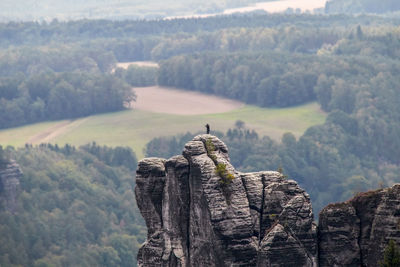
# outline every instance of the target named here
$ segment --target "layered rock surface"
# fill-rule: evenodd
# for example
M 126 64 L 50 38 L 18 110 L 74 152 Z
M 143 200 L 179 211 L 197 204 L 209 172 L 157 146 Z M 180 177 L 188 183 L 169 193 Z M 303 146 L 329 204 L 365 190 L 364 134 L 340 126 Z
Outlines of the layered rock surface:
M 11 213 L 15 213 L 17 210 L 17 198 L 20 191 L 20 179 L 22 175 L 22 172 L 18 164 L 12 159 L 5 167 L 4 169 L 0 169 L 0 202 L 2 203 L 6 210 L 10 211 Z
M 299 187 L 295 181 L 286 179 L 278 172 L 268 171 L 253 173 L 242 173 L 235 170 L 229 162 L 228 150 L 224 143 L 214 136 L 208 135 L 199 135 L 186 144 L 182 155 L 168 159 L 148 158 L 139 162 L 136 179 L 137 185 L 135 189 L 137 202 L 148 228 L 147 240 L 138 253 L 138 266 L 312 266 L 378 266 L 383 257 L 383 252 L 391 238 L 400 246 L 400 185 L 360 194 L 346 202 L 329 205 L 320 212 L 318 234 L 314 223 L 310 199 L 307 193 Z M 230 184 L 226 183 L 227 174 L 234 178 Z M 217 171 L 222 164 L 226 174 Z
M 398 184 L 390 188 L 358 194 L 355 198 L 346 202 L 329 205 L 322 210 L 319 217 L 319 258 L 320 266 L 379 266 L 379 262 L 383 259 L 383 252 L 388 243 L 391 239 L 400 245 L 400 185 Z
M 213 135 L 199 135 L 186 144 L 182 156 L 176 156 L 170 159 L 148 158 L 139 162 L 136 179 L 137 185 L 135 189 L 137 202 L 148 228 L 147 240 L 138 253 L 138 266 L 317 266 L 317 237 L 309 195 L 298 186 L 295 181 L 286 179 L 278 172 L 239 173 L 230 165 L 227 146 Z M 224 182 L 223 175 L 216 173 L 217 166 L 223 166 L 226 173 L 234 176 L 231 183 Z

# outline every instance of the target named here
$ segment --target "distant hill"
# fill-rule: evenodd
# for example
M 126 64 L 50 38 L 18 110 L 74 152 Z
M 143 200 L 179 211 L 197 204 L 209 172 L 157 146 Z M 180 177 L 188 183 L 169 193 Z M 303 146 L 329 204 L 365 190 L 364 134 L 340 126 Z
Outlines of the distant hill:
M 326 3 L 325 11 L 329 14 L 334 13 L 382 13 L 395 12 L 400 10 L 400 1 L 396 0 L 331 0 Z
M 0 21 L 19 20 L 29 21 L 34 20 L 44 20 L 48 21 L 53 19 L 64 20 L 73 20 L 85 18 L 90 19 L 116 19 L 120 20 L 129 19 L 148 19 L 161 18 L 169 16 L 173 16 L 220 12 L 227 8 L 242 6 L 259 1 L 255 0 L 214 0 L 210 1 L 192 0 L 182 1 L 184 0 L 166 0 L 162 1 L 158 0 L 131 0 L 89 0 L 85 1 L 73 0 L 65 0 L 61 1 L 53 0 L 45 0 L 41 1 L 29 0 L 2 0 L 0 3 Z

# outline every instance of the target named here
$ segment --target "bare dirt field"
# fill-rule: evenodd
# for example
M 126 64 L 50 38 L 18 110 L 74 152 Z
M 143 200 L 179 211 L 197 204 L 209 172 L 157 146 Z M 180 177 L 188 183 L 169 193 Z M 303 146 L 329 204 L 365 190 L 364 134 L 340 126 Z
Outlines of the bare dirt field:
M 205 114 L 222 113 L 237 109 L 245 105 L 241 102 L 210 95 L 202 94 L 197 92 L 181 90 L 156 86 L 146 87 L 134 88 L 138 99 L 132 105 L 133 109 L 162 113 L 182 115 L 194 115 Z

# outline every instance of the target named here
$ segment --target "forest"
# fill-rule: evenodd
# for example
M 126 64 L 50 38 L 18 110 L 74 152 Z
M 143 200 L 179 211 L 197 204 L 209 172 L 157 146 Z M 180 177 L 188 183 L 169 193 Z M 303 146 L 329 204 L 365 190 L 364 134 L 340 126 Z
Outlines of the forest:
M 92 143 L 78 148 L 68 145 L 60 148 L 56 145 L 44 144 L 36 147 L 28 146 L 17 149 L 0 147 L 0 159 L 13 158 L 20 164 L 23 174 L 20 184 L 20 192 L 16 214 L 12 214 L 4 209 L 2 200 L 0 210 L 0 266 L 136 266 L 136 252 L 145 238 L 146 232 L 143 220 L 137 208 L 133 191 L 135 182 L 134 173 L 137 163 L 136 157 L 130 148 L 121 147 L 111 148 Z
M 253 14 L 191 19 L 109 21 L 105 20 L 87 20 L 39 22 L 12 22 L 0 24 L 0 129 L 43 121 L 75 118 L 125 109 L 136 98 L 131 86 L 162 85 L 227 97 L 262 107 L 282 108 L 316 101 L 328 115 L 325 123 L 311 127 L 299 138 L 288 132 L 278 141 L 259 134 L 241 120 L 224 132 L 212 132 L 226 142 L 233 165 L 240 171 L 281 170 L 291 179 L 295 179 L 310 194 L 316 215 L 328 203 L 346 200 L 358 192 L 388 186 L 399 181 L 400 161 L 400 86 L 400 51 L 400 18 L 396 14 L 381 16 L 374 15 Z M 0 266 L 130 266 L 135 263 L 138 246 L 145 240 L 145 227 L 136 206 L 133 191 L 137 160 L 133 150 L 125 147 L 107 147 L 92 143 L 79 147 L 45 144 L 20 148 L 0 147 L 0 169 L 5 166 L 9 158 L 16 159 L 23 171 L 17 214 L 12 215 L 0 207 Z M 177 136 L 162 136 L 146 144 L 146 156 L 170 157 L 181 153 L 184 144 L 197 133 L 183 133 Z M 130 66 L 127 70 L 116 68 L 116 62 L 152 60 L 159 63 L 160 69 Z M 336 0 L 331 5 L 345 2 Z
M 113 111 L 122 110 L 135 100 L 135 95 L 129 86 L 143 86 L 155 84 L 177 87 L 225 96 L 261 106 L 287 107 L 319 99 L 325 110 L 334 108 L 325 107 L 324 100 L 326 93 L 318 90 L 323 75 L 339 78 L 344 81 L 362 75 L 370 76 L 369 70 L 364 69 L 364 61 L 377 61 L 368 65 L 378 64 L 379 59 L 371 56 L 376 55 L 392 59 L 398 58 L 397 46 L 399 39 L 395 26 L 400 24 L 399 19 L 368 16 L 354 17 L 341 15 L 325 16 L 301 14 L 297 15 L 274 15 L 267 15 L 214 17 L 205 19 L 181 19 L 165 21 L 130 21 L 126 22 L 98 21 L 86 21 L 41 23 L 16 23 L 0 24 L 0 75 L 0 123 L 0 128 L 12 127 L 50 119 L 66 119 Z M 148 60 L 159 61 L 161 66 L 159 73 L 153 69 L 115 69 L 116 63 L 126 61 Z M 375 67 L 372 75 L 380 70 Z M 354 71 L 353 77 L 347 74 Z

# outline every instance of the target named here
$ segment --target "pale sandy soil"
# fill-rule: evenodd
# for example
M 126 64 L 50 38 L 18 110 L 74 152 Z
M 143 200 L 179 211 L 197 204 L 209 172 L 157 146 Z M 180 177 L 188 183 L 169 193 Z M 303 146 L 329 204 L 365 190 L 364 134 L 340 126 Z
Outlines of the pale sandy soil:
M 121 68 L 126 69 L 131 65 L 136 65 L 140 67 L 159 67 L 158 63 L 151 61 L 135 61 L 133 62 L 121 62 L 116 64 L 116 68 L 117 67 Z
M 215 96 L 202 94 L 197 92 L 187 91 L 175 89 L 156 86 L 146 87 L 134 88 L 138 99 L 131 105 L 135 109 L 149 111 L 159 113 L 163 113 L 183 115 L 210 114 L 227 112 L 244 106 L 244 103 L 236 101 Z

